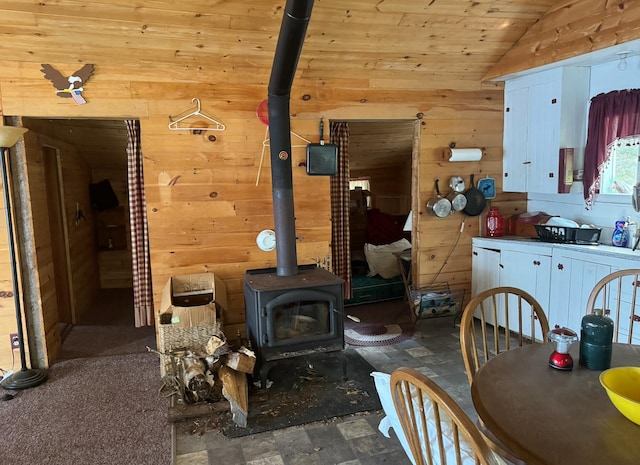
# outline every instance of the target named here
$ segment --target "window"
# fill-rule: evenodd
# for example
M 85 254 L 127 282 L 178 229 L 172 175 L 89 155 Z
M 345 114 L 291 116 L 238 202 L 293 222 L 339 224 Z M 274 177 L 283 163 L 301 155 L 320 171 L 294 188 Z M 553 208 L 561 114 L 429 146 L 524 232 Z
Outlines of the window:
M 640 169 L 640 136 L 632 136 L 619 139 L 613 142 L 611 150 L 611 156 L 602 173 L 600 188 L 600 194 L 623 195 L 630 195 L 633 191 L 633 187 L 640 179 L 639 173 Z
M 349 180 L 349 188 L 350 190 L 354 190 L 357 188 L 361 188 L 362 190 L 369 191 L 370 189 L 370 181 L 368 177 L 366 178 L 353 178 Z
M 349 185 L 350 191 L 362 190 L 365 195 L 364 197 L 366 200 L 366 205 L 359 206 L 356 201 L 355 205 L 352 197 L 350 209 L 353 211 L 361 208 L 370 209 L 372 208 L 372 201 L 370 193 L 370 177 L 362 177 L 360 178 L 350 178 Z

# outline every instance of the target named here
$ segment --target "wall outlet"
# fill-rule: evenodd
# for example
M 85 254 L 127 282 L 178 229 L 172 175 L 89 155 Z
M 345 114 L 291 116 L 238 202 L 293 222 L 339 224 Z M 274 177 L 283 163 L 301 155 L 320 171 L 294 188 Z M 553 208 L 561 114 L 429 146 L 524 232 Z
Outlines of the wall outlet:
M 11 349 L 19 349 L 20 347 L 19 338 L 17 333 L 11 333 L 10 336 Z

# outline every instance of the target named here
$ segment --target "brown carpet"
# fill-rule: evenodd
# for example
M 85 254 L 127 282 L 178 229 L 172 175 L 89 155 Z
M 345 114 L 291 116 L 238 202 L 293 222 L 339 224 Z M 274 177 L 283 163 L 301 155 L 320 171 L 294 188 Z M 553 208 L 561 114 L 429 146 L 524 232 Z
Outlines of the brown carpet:
M 3 418 L 12 420 L 0 422 L 0 437 L 1 463 L 20 465 L 24 464 L 107 465 L 120 464 L 151 465 L 171 463 L 171 426 L 167 419 L 169 399 L 159 391 L 162 384 L 157 355 L 146 351 L 145 345 L 155 346 L 153 328 L 135 328 L 128 324 L 118 324 L 118 318 L 114 317 L 115 325 L 104 323 L 72 326 L 64 341 L 61 355 L 66 359 L 54 363 L 49 371 L 49 379 L 41 386 L 21 391 L 10 391 L 16 398 L 0 403 Z M 128 314 L 129 308 L 117 307 L 114 309 Z M 102 294 L 103 305 L 110 307 Z

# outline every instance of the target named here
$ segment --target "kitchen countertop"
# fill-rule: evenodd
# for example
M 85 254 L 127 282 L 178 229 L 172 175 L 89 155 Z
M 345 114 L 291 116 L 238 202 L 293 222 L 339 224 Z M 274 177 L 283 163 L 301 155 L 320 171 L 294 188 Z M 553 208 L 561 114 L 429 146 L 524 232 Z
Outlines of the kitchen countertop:
M 500 249 L 506 247 L 511 244 L 518 244 L 519 247 L 529 247 L 533 250 L 540 247 L 556 249 L 571 250 L 593 253 L 595 255 L 623 258 L 640 258 L 640 246 L 634 251 L 630 248 L 616 247 L 604 244 L 592 245 L 569 244 L 545 242 L 540 241 L 536 238 L 515 236 L 505 236 L 497 238 L 477 237 L 473 237 L 473 244 L 485 248 L 496 248 Z

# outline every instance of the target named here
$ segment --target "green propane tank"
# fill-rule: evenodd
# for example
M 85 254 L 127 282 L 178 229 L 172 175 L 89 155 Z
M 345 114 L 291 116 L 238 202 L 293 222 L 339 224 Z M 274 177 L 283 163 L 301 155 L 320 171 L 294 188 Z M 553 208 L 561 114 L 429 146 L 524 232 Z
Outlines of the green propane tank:
M 610 368 L 612 352 L 612 344 L 614 324 L 612 320 L 604 314 L 602 309 L 594 309 L 592 313 L 584 316 L 581 325 L 579 364 L 591 370 L 604 370 Z

